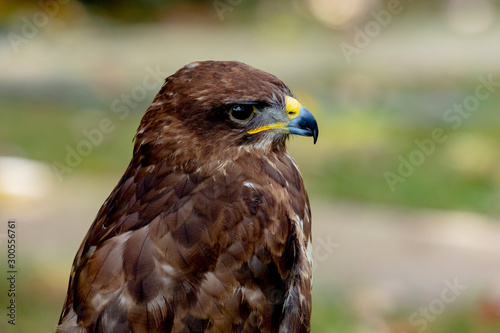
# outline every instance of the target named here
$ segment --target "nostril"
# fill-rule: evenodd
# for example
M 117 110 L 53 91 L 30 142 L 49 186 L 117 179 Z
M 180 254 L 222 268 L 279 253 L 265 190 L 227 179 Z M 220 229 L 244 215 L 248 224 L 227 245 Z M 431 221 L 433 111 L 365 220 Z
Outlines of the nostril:
M 287 112 L 287 114 L 289 119 L 293 119 L 297 117 L 298 116 L 298 112 L 294 111 L 291 111 Z

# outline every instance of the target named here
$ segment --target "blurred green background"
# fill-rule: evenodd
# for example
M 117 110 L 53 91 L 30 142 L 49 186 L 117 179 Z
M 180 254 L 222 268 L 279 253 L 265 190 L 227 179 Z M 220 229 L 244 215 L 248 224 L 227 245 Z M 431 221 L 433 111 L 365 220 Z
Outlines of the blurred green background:
M 313 207 L 315 277 L 312 332 L 480 332 L 500 332 L 500 30 L 498 1 L 324 0 L 262 1 L 234 0 L 197 1 L 109 1 L 45 0 L 35 1 L 4 1 L 0 3 L 0 227 L 1 264 L 0 295 L 0 332 L 53 332 L 64 300 L 71 263 L 81 241 L 103 201 L 111 191 L 130 161 L 133 137 L 140 120 L 165 77 L 194 60 L 238 60 L 274 74 L 290 86 L 301 103 L 314 113 L 320 126 L 320 139 L 315 147 L 307 138 L 291 138 L 289 146 L 301 169 Z M 17 325 L 7 324 L 7 219 L 17 220 Z M 87 133 L 94 132 L 105 118 L 112 128 L 89 147 Z M 457 279 L 464 288 L 449 302 L 442 296 Z

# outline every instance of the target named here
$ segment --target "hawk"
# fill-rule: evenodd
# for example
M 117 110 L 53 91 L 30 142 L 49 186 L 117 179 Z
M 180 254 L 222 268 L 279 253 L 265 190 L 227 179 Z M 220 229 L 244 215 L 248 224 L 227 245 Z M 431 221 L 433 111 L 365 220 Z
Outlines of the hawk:
M 168 77 L 143 117 L 136 135 L 132 160 L 118 184 L 104 203 L 77 252 L 71 271 L 67 295 L 56 332 L 308 332 L 310 328 L 312 273 L 311 238 L 311 215 L 308 198 L 299 169 L 286 149 L 286 141 L 290 134 L 318 137 L 318 128 L 314 116 L 294 98 L 289 88 L 275 76 L 242 63 L 229 61 L 192 62 Z

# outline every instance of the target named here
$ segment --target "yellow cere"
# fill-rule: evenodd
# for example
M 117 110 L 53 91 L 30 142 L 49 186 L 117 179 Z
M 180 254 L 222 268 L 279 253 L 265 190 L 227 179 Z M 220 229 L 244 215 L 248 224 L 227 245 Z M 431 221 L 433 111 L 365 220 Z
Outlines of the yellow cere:
M 301 104 L 295 99 L 289 96 L 285 96 L 286 111 L 287 113 L 288 118 L 292 120 L 293 119 L 297 117 L 299 115 L 300 111 Z

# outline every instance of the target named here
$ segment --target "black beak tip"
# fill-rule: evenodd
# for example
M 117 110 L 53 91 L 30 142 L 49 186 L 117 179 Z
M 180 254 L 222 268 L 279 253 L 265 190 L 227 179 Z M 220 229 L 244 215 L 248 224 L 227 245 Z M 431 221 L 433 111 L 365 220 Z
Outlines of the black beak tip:
M 290 134 L 294 134 L 304 136 L 312 136 L 314 140 L 314 144 L 316 144 L 319 134 L 319 132 L 316 120 L 312 114 L 306 109 L 301 106 L 299 116 L 294 119 L 290 121 L 287 127 Z

